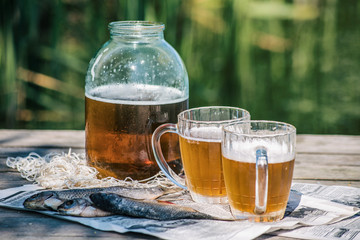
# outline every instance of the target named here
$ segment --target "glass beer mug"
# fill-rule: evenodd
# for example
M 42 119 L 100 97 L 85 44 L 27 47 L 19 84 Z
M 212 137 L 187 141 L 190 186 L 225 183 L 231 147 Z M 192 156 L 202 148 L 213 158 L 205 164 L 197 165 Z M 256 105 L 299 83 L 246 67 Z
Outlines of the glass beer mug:
M 86 78 L 85 93 L 86 124 L 85 128 L 86 138 L 86 154 L 89 165 L 98 169 L 101 177 L 111 176 L 121 179 L 128 177 L 139 180 L 148 178 L 160 171 L 151 151 L 151 136 L 154 130 L 163 123 L 176 122 L 177 114 L 188 108 L 188 76 L 184 65 L 179 55 L 163 38 L 164 24 L 140 21 L 120 21 L 109 23 L 110 40 L 105 43 L 90 62 Z M 177 134 L 168 134 L 162 142 L 163 153 L 168 161 L 176 161 L 180 159 Z
M 260 222 L 279 221 L 284 215 L 290 191 L 293 173 L 295 158 L 296 130 L 294 126 L 285 123 L 269 121 L 245 121 L 231 124 L 224 126 L 222 140 L 222 158 L 224 179 L 230 205 L 233 216 L 237 219 L 248 219 L 251 221 Z
M 152 144 L 155 157 L 161 169 L 167 177 L 177 185 L 189 191 L 193 200 L 200 203 L 227 203 L 226 191 L 224 182 L 221 158 L 221 142 L 222 126 L 230 123 L 236 121 L 250 120 L 250 113 L 244 109 L 232 107 L 213 106 L 211 107 L 205 107 L 195 108 L 183 111 L 178 116 L 178 124 L 166 124 L 162 125 L 155 130 L 152 139 Z M 173 173 L 164 158 L 162 149 L 159 143 L 162 138 L 162 135 L 169 132 L 177 133 L 179 135 L 181 158 L 185 174 L 186 182 L 186 187 L 183 180 Z

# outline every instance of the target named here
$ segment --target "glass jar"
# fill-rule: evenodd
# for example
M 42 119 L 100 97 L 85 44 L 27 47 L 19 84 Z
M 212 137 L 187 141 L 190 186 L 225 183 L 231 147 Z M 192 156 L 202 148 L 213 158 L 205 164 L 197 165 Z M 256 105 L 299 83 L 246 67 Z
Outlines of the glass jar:
M 109 23 L 110 35 L 110 40 L 106 42 L 90 62 L 86 78 L 85 91 L 85 112 L 86 154 L 89 165 L 98 169 L 101 177 L 111 176 L 121 179 L 128 177 L 139 180 L 148 178 L 160 171 L 154 158 L 151 148 L 151 137 L 154 130 L 163 123 L 176 123 L 178 113 L 188 108 L 188 100 L 189 92 L 187 71 L 179 55 L 164 39 L 163 31 L 165 25 L 158 23 L 139 21 L 121 21 Z M 180 171 L 179 161 L 180 155 L 178 145 L 178 138 L 176 134 L 170 133 L 162 138 L 162 147 L 164 156 L 175 171 Z

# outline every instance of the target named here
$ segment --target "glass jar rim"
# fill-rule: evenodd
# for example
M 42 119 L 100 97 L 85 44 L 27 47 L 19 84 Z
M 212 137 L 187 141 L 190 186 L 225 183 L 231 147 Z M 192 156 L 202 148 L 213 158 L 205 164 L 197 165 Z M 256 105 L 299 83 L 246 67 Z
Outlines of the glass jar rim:
M 111 32 L 118 33 L 122 33 L 126 32 L 130 33 L 145 32 L 159 32 L 164 30 L 166 25 L 160 22 L 144 21 L 116 21 L 114 22 L 109 23 L 108 28 L 109 28 Z

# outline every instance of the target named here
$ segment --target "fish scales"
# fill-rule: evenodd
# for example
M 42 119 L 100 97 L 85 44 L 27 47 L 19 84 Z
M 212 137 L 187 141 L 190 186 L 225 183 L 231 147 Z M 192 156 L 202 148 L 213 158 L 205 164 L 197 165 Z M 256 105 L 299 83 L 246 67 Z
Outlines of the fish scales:
M 198 212 L 192 208 L 184 207 L 173 204 L 160 203 L 156 202 L 142 201 L 139 200 L 126 198 L 112 193 L 93 193 L 90 197 L 95 206 L 105 211 L 121 215 L 136 217 L 140 217 L 153 219 L 158 220 L 166 220 L 189 219 L 216 219 L 209 215 L 202 213 Z
M 57 209 L 58 212 L 63 215 L 75 216 L 88 217 L 101 217 L 106 216 L 113 215 L 113 213 L 107 212 L 95 207 L 94 207 L 92 202 L 81 198 L 77 198 L 77 199 L 68 200 L 61 204 Z

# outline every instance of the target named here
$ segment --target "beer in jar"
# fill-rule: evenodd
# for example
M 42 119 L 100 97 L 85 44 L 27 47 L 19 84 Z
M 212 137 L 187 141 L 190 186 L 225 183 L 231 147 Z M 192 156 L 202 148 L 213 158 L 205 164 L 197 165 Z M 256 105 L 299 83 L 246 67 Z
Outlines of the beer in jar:
M 85 127 L 86 137 L 86 154 L 89 165 L 95 167 L 100 173 L 101 177 L 111 176 L 121 179 L 128 177 L 139 180 L 148 178 L 160 171 L 154 159 L 151 148 L 151 140 L 152 132 L 160 125 L 164 123 L 175 123 L 177 119 L 177 114 L 188 108 L 188 76 L 184 65 L 179 55 L 164 39 L 163 33 L 164 25 L 158 23 L 138 21 L 126 21 L 109 23 L 110 35 L 110 40 L 106 42 L 90 62 L 86 78 L 85 97 L 86 123 Z M 162 138 L 161 144 L 164 156 L 176 172 L 180 170 L 180 152 L 178 146 L 178 138 L 176 134 L 169 133 Z

